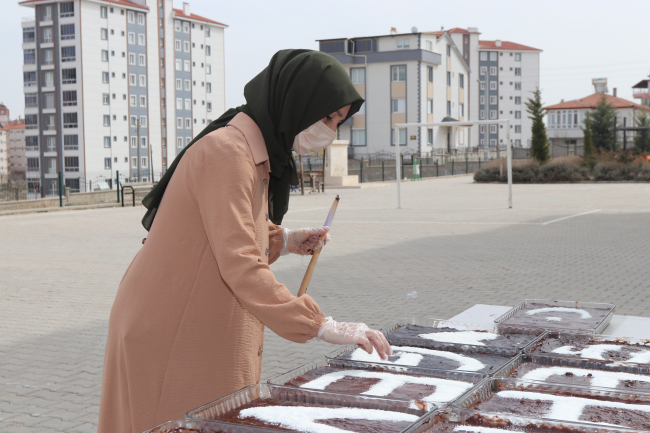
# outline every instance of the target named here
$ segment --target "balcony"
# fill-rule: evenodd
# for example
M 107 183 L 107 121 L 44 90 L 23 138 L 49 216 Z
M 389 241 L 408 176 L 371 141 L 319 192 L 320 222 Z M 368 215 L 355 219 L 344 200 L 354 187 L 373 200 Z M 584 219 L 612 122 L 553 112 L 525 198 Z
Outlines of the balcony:
M 650 98 L 650 89 L 646 88 L 634 88 L 633 91 L 633 97 L 636 98 L 642 99 L 646 99 Z

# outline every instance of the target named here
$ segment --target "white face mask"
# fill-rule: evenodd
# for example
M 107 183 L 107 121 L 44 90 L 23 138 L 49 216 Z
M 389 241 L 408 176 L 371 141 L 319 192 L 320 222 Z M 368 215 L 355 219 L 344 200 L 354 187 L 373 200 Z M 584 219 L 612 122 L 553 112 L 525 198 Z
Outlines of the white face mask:
M 303 155 L 319 151 L 324 149 L 332 143 L 336 137 L 336 132 L 326 126 L 323 122 L 319 120 L 314 124 L 298 134 L 295 138 L 293 146 L 293 150 L 300 155 Z

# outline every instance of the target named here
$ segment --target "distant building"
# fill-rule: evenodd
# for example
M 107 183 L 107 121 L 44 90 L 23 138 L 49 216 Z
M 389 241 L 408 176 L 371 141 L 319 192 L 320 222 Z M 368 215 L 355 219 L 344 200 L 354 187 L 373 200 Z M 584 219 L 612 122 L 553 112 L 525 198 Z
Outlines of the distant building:
M 191 13 L 189 4 L 183 4 L 183 9 L 173 9 L 171 0 L 24 0 L 21 5 L 33 8 L 35 19 L 22 21 L 24 61 L 25 125 L 28 186 L 44 195 L 58 195 L 58 173 L 62 171 L 65 184 L 72 192 L 85 191 L 92 181 L 115 178 L 116 174 L 134 181 L 149 181 L 160 176 L 188 141 L 225 110 L 224 53 L 224 24 Z
M 468 94 L 466 90 L 470 68 L 448 33 L 438 35 L 419 32 L 397 33 L 393 28 L 390 34 L 355 38 L 341 38 L 318 41 L 320 51 L 331 54 L 349 71 L 352 82 L 366 101 L 362 109 L 340 128 L 340 139 L 350 139 L 350 155 L 376 154 L 382 152 L 394 152 L 395 142 L 414 153 L 450 152 L 468 145 L 468 135 L 465 129 L 455 131 L 450 127 L 421 128 L 415 127 L 401 130 L 395 139 L 394 126 L 400 123 L 439 122 L 446 120 L 467 120 Z
M 8 122 L 10 119 L 10 112 L 8 108 L 2 103 L 0 103 L 0 124 L 4 124 Z
M 558 145 L 584 145 L 583 130 L 586 114 L 595 109 L 602 96 L 605 95 L 607 103 L 611 104 L 617 111 L 617 125 L 634 126 L 634 120 L 639 112 L 645 111 L 650 113 L 650 107 L 645 106 L 611 95 L 597 92 L 584 98 L 568 101 L 563 100 L 558 104 L 552 105 L 545 107 L 547 114 L 547 136 L 552 143 Z
M 633 97 L 636 99 L 640 99 L 640 104 L 650 108 L 650 80 L 644 79 L 638 83 L 633 86 Z
M 9 170 L 8 163 L 7 135 L 7 131 L 5 130 L 4 126 L 0 125 L 0 183 L 5 183 L 8 179 Z
M 351 138 L 352 154 L 363 154 L 389 150 L 390 131 L 398 119 L 406 118 L 410 122 L 440 122 L 444 120 L 473 120 L 510 119 L 510 136 L 512 144 L 517 147 L 529 147 L 532 123 L 525 111 L 525 103 L 539 85 L 540 49 L 506 41 L 480 41 L 478 28 L 456 28 L 432 32 L 418 32 L 342 39 L 319 40 L 319 50 L 333 54 L 350 72 L 351 77 L 367 100 L 365 110 L 341 128 L 341 139 Z M 411 128 L 406 135 L 408 139 L 405 145 L 410 149 L 422 152 L 452 152 L 457 149 L 468 148 L 506 146 L 505 125 L 494 124 L 470 128 L 461 128 L 454 132 L 452 127 L 435 127 L 431 133 L 423 128 Z M 405 113 L 392 112 L 392 100 L 400 97 L 400 87 L 392 82 L 391 68 L 403 66 L 408 72 L 405 88 Z M 488 143 L 484 143 L 485 127 L 489 134 Z M 361 77 L 367 81 L 360 84 Z M 430 69 L 434 77 L 428 75 Z
M 23 175 L 26 173 L 27 163 L 25 145 L 25 124 L 23 120 L 20 119 L 4 124 L 4 129 L 7 134 L 7 147 L 8 173 L 11 175 Z

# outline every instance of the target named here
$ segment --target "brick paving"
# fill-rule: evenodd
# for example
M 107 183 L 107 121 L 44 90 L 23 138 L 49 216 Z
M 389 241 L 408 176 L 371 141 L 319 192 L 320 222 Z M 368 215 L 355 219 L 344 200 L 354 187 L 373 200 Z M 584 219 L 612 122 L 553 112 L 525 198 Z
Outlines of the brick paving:
M 450 317 L 475 304 L 512 305 L 524 298 L 539 297 L 616 303 L 617 313 L 650 317 L 650 234 L 650 184 L 514 185 L 514 209 L 506 209 L 506 186 L 473 184 L 469 176 L 402 183 L 403 210 L 396 209 L 395 185 L 359 190 L 334 190 L 321 194 L 294 197 L 284 225 L 291 228 L 322 224 L 336 192 L 342 197 L 332 231 L 333 241 L 323 251 L 309 290 L 325 313 L 339 320 L 364 321 L 375 328 L 403 316 Z M 96 428 L 108 315 L 119 281 L 146 233 L 139 224 L 144 208 L 113 208 L 0 217 L 0 432 L 94 432 Z M 303 345 L 288 342 L 267 331 L 265 344 L 263 379 L 288 370 L 336 348 L 324 343 L 311 342 Z M 280 281 L 296 292 L 309 259 L 292 256 L 281 258 L 272 268 Z M 406 292 L 417 290 L 418 300 L 406 300 Z

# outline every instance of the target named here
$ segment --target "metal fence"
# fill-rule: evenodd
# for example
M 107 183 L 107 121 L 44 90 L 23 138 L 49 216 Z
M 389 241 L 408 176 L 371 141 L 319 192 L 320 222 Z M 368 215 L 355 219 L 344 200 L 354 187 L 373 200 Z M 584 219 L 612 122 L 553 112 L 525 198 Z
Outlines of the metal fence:
M 420 178 L 426 178 L 455 175 L 469 174 L 473 173 L 486 163 L 485 161 L 477 160 L 471 160 L 468 158 L 446 158 L 446 159 L 430 157 L 420 160 Z M 349 163 L 348 174 L 359 176 L 359 183 L 396 180 L 395 160 L 352 161 Z M 413 179 L 414 167 L 414 162 L 407 160 L 402 160 L 401 167 L 400 166 L 403 179 Z

